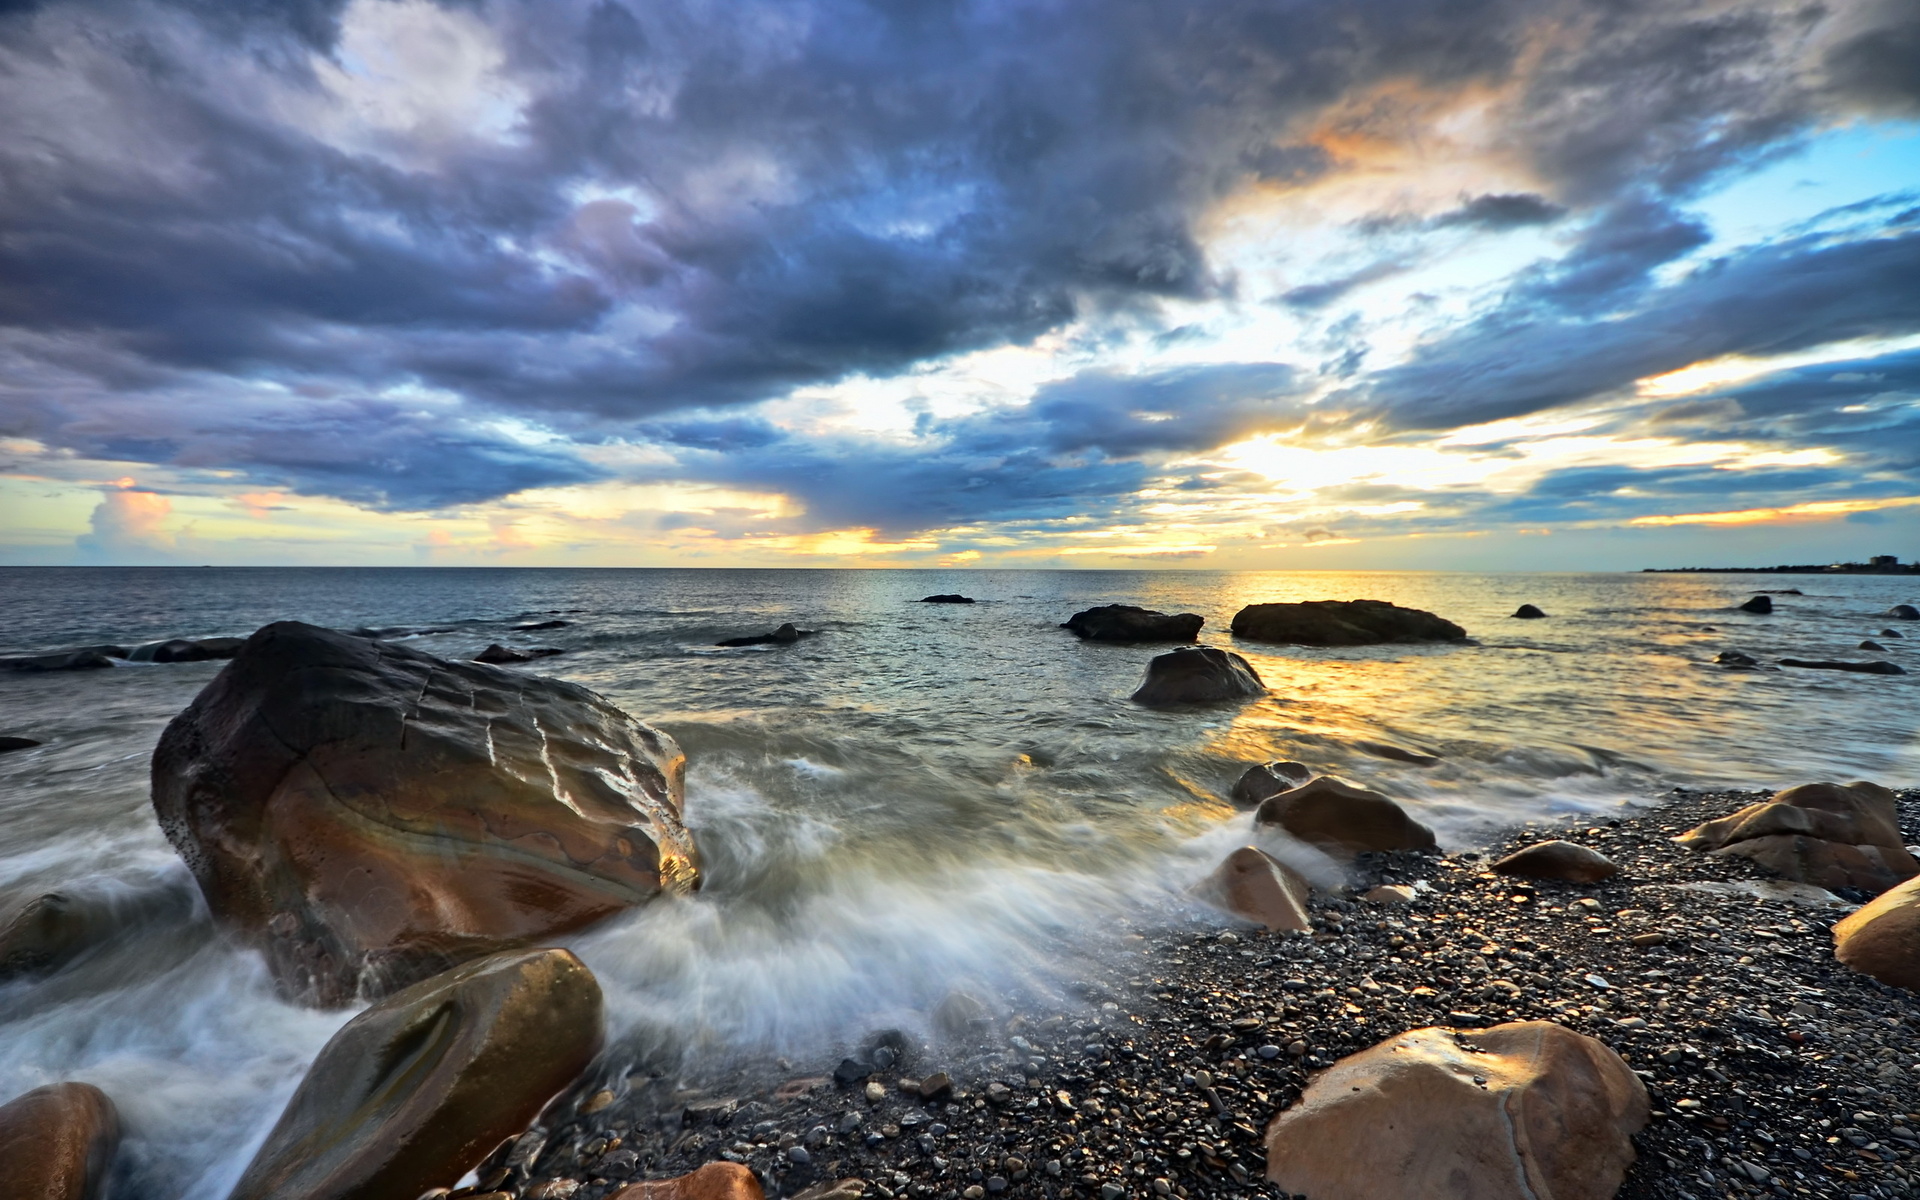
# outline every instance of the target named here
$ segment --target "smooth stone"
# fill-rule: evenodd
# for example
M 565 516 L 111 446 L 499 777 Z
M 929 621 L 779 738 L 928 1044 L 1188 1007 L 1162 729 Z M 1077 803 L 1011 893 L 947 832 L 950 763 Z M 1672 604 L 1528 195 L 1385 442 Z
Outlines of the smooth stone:
M 32 748 L 42 745 L 42 742 L 31 738 L 16 736 L 0 736 L 0 753 L 8 752 Z
M 1262 642 L 1328 646 L 1347 646 L 1399 642 L 1462 640 L 1467 636 L 1463 628 L 1432 613 L 1374 600 L 1330 601 L 1256 604 L 1243 607 L 1234 617 L 1231 630 L 1234 636 Z
M 1270 797 L 1303 785 L 1314 777 L 1313 771 L 1302 763 L 1276 760 L 1249 767 L 1234 785 L 1230 794 L 1234 803 L 1243 807 L 1255 807 Z
M 1619 873 L 1619 867 L 1599 851 L 1564 840 L 1549 840 L 1530 845 L 1494 863 L 1491 869 L 1500 874 L 1527 878 L 1588 884 L 1600 882 Z
M 1759 666 L 1757 659 L 1742 652 L 1732 650 L 1720 652 L 1714 662 L 1729 666 L 1747 668 Z
M 1891 985 L 1920 993 L 1920 876 L 1888 890 L 1835 925 L 1833 931 L 1836 958 L 1850 968 Z
M 715 644 L 721 647 L 742 647 L 766 644 L 793 644 L 805 637 L 812 636 L 818 631 L 797 629 L 792 623 L 784 623 L 770 634 L 742 636 L 723 640 Z
M 950 990 L 932 1014 L 935 1028 L 948 1039 L 959 1040 L 991 1025 L 991 1014 L 983 1002 L 963 990 Z
M 1254 846 L 1244 846 L 1230 853 L 1214 871 L 1191 889 L 1195 897 L 1222 910 L 1261 925 L 1271 931 L 1306 931 L 1312 928 L 1306 905 L 1311 891 L 1309 883 L 1283 863 Z
M 975 604 L 975 599 L 959 594 L 938 594 L 922 598 L 921 603 L 944 604 Z
M 1142 685 L 1130 696 L 1133 701 L 1149 706 L 1217 702 L 1251 698 L 1265 694 L 1265 686 L 1249 663 L 1237 654 L 1210 646 L 1184 648 L 1156 656 L 1150 661 Z
M 1060 626 L 1087 640 L 1128 643 L 1153 642 L 1193 642 L 1204 624 L 1204 617 L 1193 613 L 1169 614 L 1132 605 L 1111 604 L 1077 612 Z
M 1522 605 L 1511 615 L 1511 619 L 1541 619 L 1546 618 L 1547 614 L 1533 604 L 1527 603 Z
M 1858 649 L 1878 652 L 1886 652 L 1887 647 L 1870 639 L 1861 642 L 1857 647 Z
M 1854 888 L 1877 894 L 1920 873 L 1920 865 L 1907 850 L 1871 845 L 1854 845 L 1802 836 L 1780 835 L 1746 839 L 1714 852 L 1718 855 L 1744 857 L 1787 879 L 1813 884 L 1825 888 Z
M 1417 896 L 1417 892 L 1413 887 L 1406 885 L 1389 885 L 1383 884 L 1373 888 L 1361 896 L 1363 900 L 1371 903 L 1394 906 L 1413 903 Z
M 1743 603 L 1737 606 L 1739 610 L 1754 614 L 1764 615 L 1773 613 L 1773 603 L 1769 596 L 1763 594 L 1754 596 Z
M 612 1195 L 612 1200 L 764 1200 L 764 1191 L 754 1172 L 744 1165 L 728 1162 L 711 1162 L 691 1173 L 670 1179 L 645 1181 L 627 1185 Z
M 190 867 L 216 919 L 262 949 L 277 982 L 291 998 L 331 1006 L 380 995 L 473 957 L 556 937 L 669 892 L 690 891 L 698 876 L 696 849 L 680 818 L 684 758 L 675 742 L 578 685 L 480 664 L 443 660 L 413 648 L 284 621 L 263 628 L 164 731 L 152 758 L 153 804 L 162 829 Z
M 1685 847 L 1702 851 L 1717 850 L 1735 842 L 1777 834 L 1802 835 L 1826 840 L 1898 848 L 1904 847 L 1893 791 L 1871 782 L 1859 781 L 1846 785 L 1824 782 L 1799 785 L 1777 792 L 1767 800 L 1746 806 L 1728 816 L 1705 822 L 1672 839 Z
M 1650 1107 L 1645 1087 L 1620 1056 L 1598 1041 L 1549 1022 L 1528 1020 L 1460 1034 L 1440 1027 L 1414 1030 L 1342 1059 L 1314 1078 L 1298 1102 L 1275 1117 L 1266 1130 L 1268 1179 L 1289 1193 L 1304 1193 L 1319 1200 L 1607 1200 L 1615 1194 L 1636 1154 L 1630 1137 L 1647 1125 Z
M 1354 748 L 1372 756 L 1422 767 L 1437 766 L 1443 760 L 1440 756 L 1424 752 L 1412 750 L 1389 744 L 1370 741 L 1358 741 L 1353 743 Z
M 1894 639 L 1904 639 L 1905 635 L 1896 629 L 1888 628 L 1884 628 L 1879 632 L 1879 636 Z
M 399 991 L 355 1016 L 324 1046 L 228 1200 L 358 1200 L 367 1196 L 416 1197 L 431 1188 L 450 1186 L 508 1139 L 524 1130 L 550 1101 L 586 1071 L 603 1043 L 602 994 L 591 972 L 565 949 L 509 951 L 473 961 Z
M 1881 660 L 1858 662 L 1835 660 L 1805 660 L 1794 658 L 1781 658 L 1778 663 L 1784 667 L 1888 675 L 1901 675 L 1906 673 L 1905 669 L 1889 661 Z
M 1432 830 L 1411 817 L 1398 803 L 1386 796 L 1330 776 L 1321 776 L 1302 786 L 1267 799 L 1256 812 L 1256 825 L 1273 825 L 1329 853 L 1348 858 L 1359 852 L 1436 849 L 1437 845 Z
M 109 914 L 102 912 L 100 906 L 57 891 L 31 898 L 0 925 L 0 980 L 51 970 L 71 960 L 112 934 Z
M 98 1088 L 85 1083 L 65 1082 L 36 1088 L 0 1106 L 0 1195 L 10 1200 L 90 1200 L 101 1195 L 121 1138 L 121 1127 L 115 1104 Z
M 1920 620 L 1920 609 L 1910 604 L 1896 604 L 1888 610 L 1885 615 L 1896 619 L 1909 620 Z

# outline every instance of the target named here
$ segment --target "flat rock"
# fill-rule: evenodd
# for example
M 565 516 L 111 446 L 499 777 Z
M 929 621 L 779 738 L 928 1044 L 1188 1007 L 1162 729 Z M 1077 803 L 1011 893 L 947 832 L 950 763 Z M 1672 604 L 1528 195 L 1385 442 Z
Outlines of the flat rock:
M 508 647 L 495 643 L 490 645 L 474 656 L 473 661 L 497 665 L 521 663 L 562 654 L 563 649 L 544 647 L 524 649 Z
M 1511 619 L 1543 619 L 1547 617 L 1546 613 L 1534 605 L 1528 603 L 1522 605 L 1511 615 Z
M 144 644 L 133 649 L 126 655 L 127 661 L 145 663 L 181 663 L 232 659 L 246 639 L 233 637 L 203 639 L 174 639 Z
M 613 1200 L 764 1200 L 764 1192 L 758 1178 L 747 1166 L 729 1162 L 713 1162 L 689 1174 L 665 1180 L 650 1180 L 631 1184 L 613 1194 Z M 847 1195 L 859 1195 L 857 1190 L 842 1192 Z
M 1362 899 L 1367 902 L 1376 904 L 1394 906 L 1410 904 L 1417 898 L 1417 892 L 1413 887 L 1406 885 L 1394 885 L 1385 884 L 1374 887 L 1362 895 Z
M 1742 840 L 1781 834 L 1802 835 L 1826 840 L 1899 848 L 1904 845 L 1897 818 L 1895 793 L 1872 782 L 1860 781 L 1844 785 L 1822 781 L 1782 790 L 1766 801 L 1747 806 L 1726 817 L 1701 824 L 1673 839 L 1694 850 L 1713 851 Z
M 1646 1088 L 1620 1057 L 1600 1042 L 1550 1022 L 1528 1020 L 1465 1033 L 1439 1028 L 1416 1029 L 1340 1060 L 1313 1080 L 1296 1104 L 1276 1116 L 1266 1131 L 1268 1179 L 1286 1191 L 1327 1200 L 1605 1200 L 1614 1195 L 1636 1155 L 1630 1138 L 1649 1121 Z
M 1354 748 L 1372 756 L 1423 767 L 1437 766 L 1442 760 L 1441 756 L 1425 752 L 1413 750 L 1390 744 L 1364 740 L 1353 743 Z
M 567 950 L 501 952 L 404 988 L 354 1017 L 324 1046 L 228 1200 L 345 1200 L 373 1197 L 416 1197 L 436 1187 L 449 1187 L 508 1138 L 520 1132 L 590 1065 L 603 1040 L 602 993 L 592 974 Z
M 1500 874 L 1527 878 L 1588 884 L 1603 881 L 1619 873 L 1619 867 L 1604 855 L 1588 847 L 1564 840 L 1547 840 L 1524 848 L 1494 863 L 1491 869 Z
M 921 598 L 921 603 L 944 604 L 975 604 L 975 599 L 959 594 L 938 594 Z
M 1810 883 L 1825 888 L 1854 888 L 1873 893 L 1880 893 L 1920 873 L 1920 865 L 1906 849 L 1852 844 L 1801 836 L 1778 835 L 1743 840 L 1713 852 L 1717 855 L 1743 857 L 1787 879 Z
M 1794 658 L 1781 658 L 1778 663 L 1784 667 L 1888 675 L 1901 675 L 1907 673 L 1902 667 L 1889 661 L 1877 660 L 1862 662 L 1835 660 L 1805 660 Z
M 1330 776 L 1320 776 L 1306 784 L 1265 800 L 1255 814 L 1255 824 L 1275 826 L 1325 851 L 1347 858 L 1362 852 L 1433 849 L 1437 845 L 1432 830 L 1411 817 L 1398 803 L 1386 796 Z
M 1432 613 L 1375 600 L 1328 601 L 1256 604 L 1241 609 L 1234 618 L 1231 629 L 1234 636 L 1262 642 L 1326 646 L 1349 646 L 1396 642 L 1446 641 L 1462 640 L 1467 636 L 1463 628 Z
M 1143 682 L 1130 699 L 1149 706 L 1218 702 L 1251 698 L 1265 694 L 1265 686 L 1249 663 L 1239 655 L 1213 647 L 1189 647 L 1156 656 L 1149 662 Z
M 1850 911 L 1857 907 L 1831 892 L 1813 885 L 1778 879 L 1728 881 L 1693 881 L 1677 884 L 1644 885 L 1644 891 L 1668 888 L 1705 894 L 1727 899 L 1744 899 L 1793 904 L 1807 907 L 1836 908 Z
M 0 1195 L 12 1200 L 89 1200 L 101 1194 L 122 1135 L 116 1108 L 103 1091 L 86 1083 L 68 1082 L 36 1088 L 0 1106 Z
M 1306 905 L 1311 891 L 1310 885 L 1293 870 L 1255 846 L 1245 846 L 1230 853 L 1215 870 L 1191 890 L 1198 899 L 1273 931 L 1304 931 L 1312 928 Z
M 1230 794 L 1233 801 L 1242 807 L 1255 807 L 1270 797 L 1303 785 L 1314 777 L 1314 772 L 1306 765 L 1296 762 L 1275 760 L 1249 767 L 1234 785 Z
M 793 644 L 805 637 L 813 635 L 816 631 L 798 629 L 791 623 L 784 623 L 770 634 L 752 635 L 731 638 L 716 642 L 717 647 L 741 647 L 768 644 Z
M 127 652 L 124 647 L 108 646 L 83 648 L 46 654 L 0 658 L 0 669 L 28 673 L 102 669 L 114 666 L 117 659 L 125 659 Z
M 1754 614 L 1764 615 L 1773 613 L 1773 603 L 1769 595 L 1761 594 L 1752 597 L 1743 603 L 1737 606 L 1739 610 Z
M 480 664 L 442 660 L 418 650 L 292 622 L 265 626 L 164 731 L 152 759 L 153 805 L 162 829 L 187 863 L 218 920 L 263 949 L 277 982 L 292 997 L 326 1005 L 379 995 L 473 957 L 557 936 L 698 881 L 697 856 L 680 816 L 684 757 L 672 740 L 577 685 Z
M 1061 626 L 1085 640 L 1127 643 L 1156 642 L 1193 642 L 1204 624 L 1204 617 L 1193 613 L 1171 614 L 1129 605 L 1112 604 L 1093 608 L 1076 613 Z
M 1835 925 L 1833 931 L 1836 958 L 1849 967 L 1891 985 L 1920 993 L 1920 877 L 1891 888 Z

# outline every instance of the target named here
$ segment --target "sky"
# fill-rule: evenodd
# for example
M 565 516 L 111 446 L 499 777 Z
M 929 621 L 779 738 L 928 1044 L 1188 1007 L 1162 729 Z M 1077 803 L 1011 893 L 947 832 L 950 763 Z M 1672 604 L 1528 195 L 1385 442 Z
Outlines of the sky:
M 0 563 L 1121 567 L 1567 570 L 1920 557 L 1920 7 L 1909 0 L 1048 0 L 974 3 L 886 0 L 0 0 Z

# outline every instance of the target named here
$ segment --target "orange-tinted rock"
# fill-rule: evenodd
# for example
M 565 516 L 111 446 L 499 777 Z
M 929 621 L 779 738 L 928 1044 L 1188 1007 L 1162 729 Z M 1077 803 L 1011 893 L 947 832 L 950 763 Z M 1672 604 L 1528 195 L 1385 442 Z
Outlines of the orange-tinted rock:
M 1746 857 L 1781 877 L 1829 889 L 1846 887 L 1879 893 L 1920 874 L 1920 863 L 1904 848 L 1849 844 L 1806 837 L 1778 835 L 1740 841 L 1716 851 L 1718 855 Z
M 1826 888 L 1853 887 L 1879 892 L 1920 873 L 1920 865 L 1904 847 L 1895 812 L 1895 797 L 1889 790 L 1866 781 L 1851 784 L 1815 783 L 1787 789 L 1762 802 L 1692 829 L 1674 840 L 1693 849 L 1748 858 L 1784 877 Z
M 1307 784 L 1264 800 L 1256 814 L 1256 824 L 1273 825 L 1332 854 L 1348 857 L 1361 852 L 1429 849 L 1437 846 L 1432 830 L 1412 818 L 1399 804 L 1386 796 L 1330 776 L 1320 776 Z
M 713 1162 L 691 1173 L 670 1179 L 633 1183 L 614 1194 L 613 1200 L 764 1200 L 764 1192 L 756 1176 L 746 1166 L 729 1162 Z
M 1311 769 L 1301 763 L 1276 760 L 1248 767 L 1231 790 L 1231 799 L 1240 806 L 1255 807 L 1272 796 L 1305 784 L 1314 777 Z
M 1848 967 L 1891 985 L 1920 993 L 1920 876 L 1890 889 L 1836 924 L 1833 930 L 1836 957 Z
M 68 1082 L 34 1089 L 0 1107 L 0 1195 L 13 1200 L 89 1200 L 101 1191 L 120 1139 L 120 1124 L 115 1106 L 101 1090 L 88 1084 Z
M 261 629 L 162 735 L 153 760 L 153 803 L 162 828 L 190 866 L 215 916 L 263 948 L 276 979 L 290 995 L 331 1005 L 385 992 L 478 955 L 544 940 L 696 882 L 696 852 L 680 817 L 684 758 L 673 741 L 579 686 L 469 662 L 448 662 L 408 647 L 285 621 Z
M 371 1200 L 376 1197 L 416 1197 L 432 1188 L 451 1186 L 504 1141 L 522 1130 L 590 1065 L 604 1038 L 600 987 L 585 966 L 564 949 L 502 952 L 421 981 L 375 1004 L 348 1022 L 323 1048 L 229 1200 Z
M 1267 1130 L 1268 1178 L 1285 1190 L 1321 1200 L 1606 1200 L 1614 1195 L 1635 1155 L 1630 1137 L 1648 1121 L 1649 1105 L 1644 1086 L 1617 1054 L 1599 1042 L 1550 1022 L 1529 1021 L 1462 1033 L 1432 1028 L 1411 1031 L 1341 1060 L 1315 1078 L 1297 1103 L 1274 1119 Z
M 1370 889 L 1361 898 L 1367 902 L 1391 906 L 1410 904 L 1416 899 L 1418 894 L 1413 887 L 1405 885 L 1391 885 L 1383 884 Z
M 1235 616 L 1230 629 L 1235 637 L 1265 642 L 1328 646 L 1346 646 L 1396 642 L 1464 640 L 1466 632 L 1459 626 L 1432 613 L 1375 600 L 1327 601 L 1255 604 L 1244 607 Z
M 1618 874 L 1618 866 L 1599 852 L 1587 847 L 1563 840 L 1549 840 L 1528 846 L 1496 862 L 1492 867 L 1494 872 L 1518 877 L 1579 883 L 1596 883 Z
M 1211 874 L 1192 889 L 1196 897 L 1223 910 L 1274 930 L 1304 931 L 1312 928 L 1306 906 L 1311 886 L 1293 870 L 1256 847 L 1246 846 L 1231 852 Z

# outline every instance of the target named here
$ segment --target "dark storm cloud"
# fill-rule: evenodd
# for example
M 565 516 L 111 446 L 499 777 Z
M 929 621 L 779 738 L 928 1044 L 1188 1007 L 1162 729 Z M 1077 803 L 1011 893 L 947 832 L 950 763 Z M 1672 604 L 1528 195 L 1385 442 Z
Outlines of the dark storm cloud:
M 1861 6 L 1866 10 L 1860 28 L 1830 48 L 1825 58 L 1826 73 L 1835 91 L 1850 100 L 1879 111 L 1908 116 L 1920 114 L 1920 10 L 1907 0 L 1883 0 L 1879 3 Z
M 1487 194 L 1475 197 L 1455 209 L 1433 218 L 1429 223 L 1434 229 L 1465 226 L 1499 231 L 1553 223 L 1566 215 L 1568 209 L 1534 193 L 1511 193 L 1507 194 Z
M 1347 274 L 1327 281 L 1293 287 L 1280 295 L 1277 300 L 1285 306 L 1298 309 L 1317 310 L 1334 304 L 1359 287 L 1403 273 L 1411 268 L 1412 262 L 1401 259 L 1389 259 L 1369 264 Z

